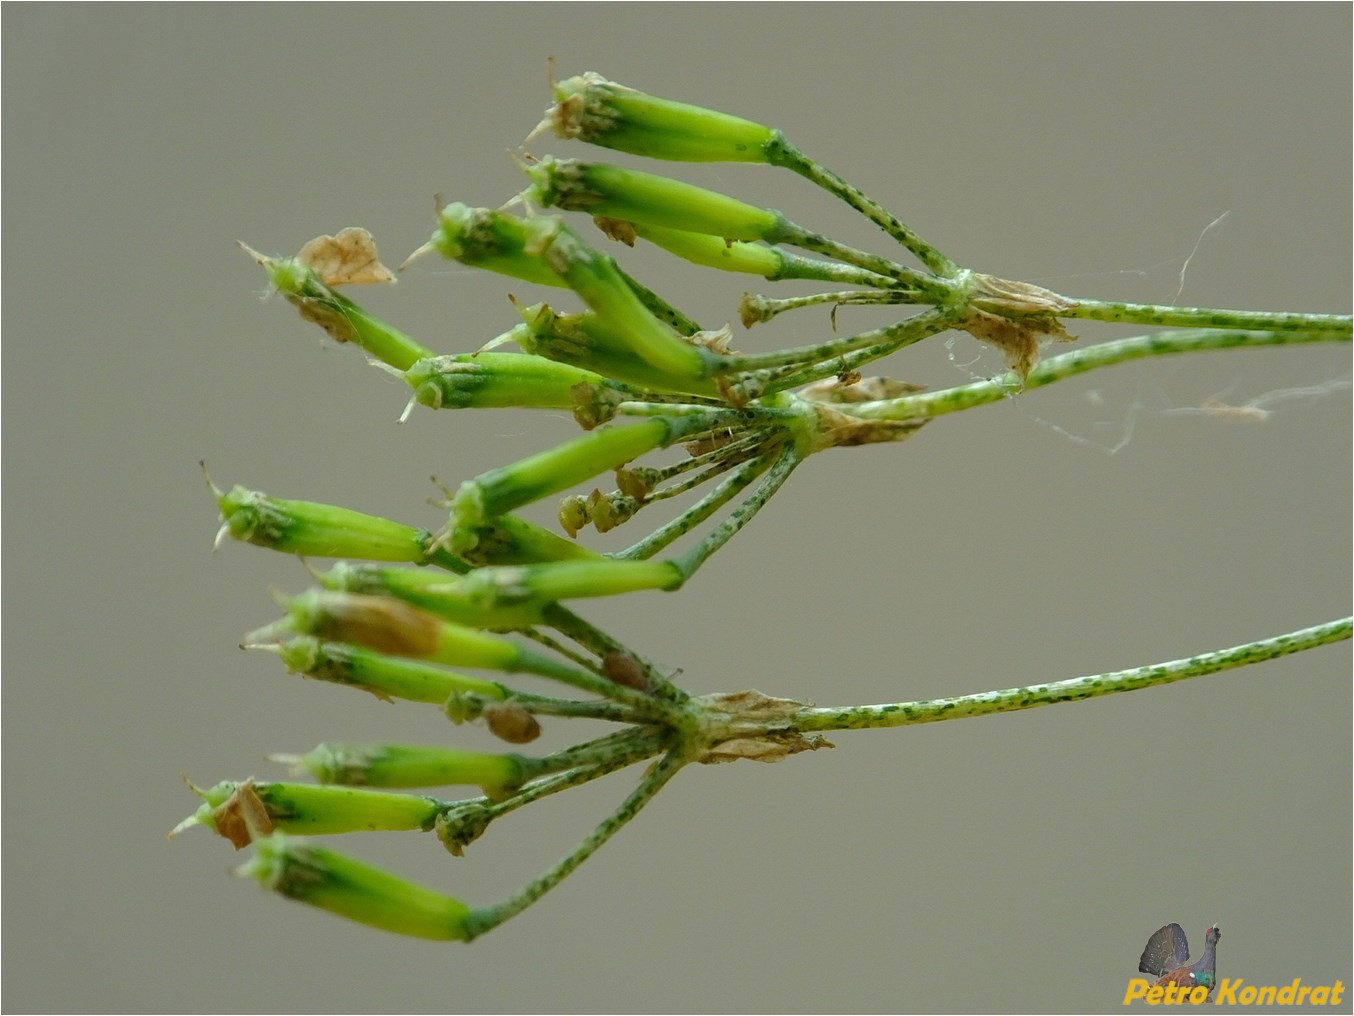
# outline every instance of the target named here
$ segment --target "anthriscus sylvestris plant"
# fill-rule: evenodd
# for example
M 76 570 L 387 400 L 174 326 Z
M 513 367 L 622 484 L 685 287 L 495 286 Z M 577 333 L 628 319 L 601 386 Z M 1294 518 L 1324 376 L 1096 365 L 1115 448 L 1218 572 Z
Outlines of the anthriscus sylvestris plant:
M 539 453 L 470 478 L 447 492 L 445 524 L 435 532 L 336 506 L 213 486 L 225 536 L 307 558 L 316 586 L 283 602 L 283 617 L 247 636 L 246 644 L 275 653 L 290 672 L 440 709 L 453 724 L 480 723 L 516 750 L 493 754 L 438 745 L 325 743 L 302 755 L 273 757 L 314 782 L 227 781 L 194 790 L 203 803 L 178 829 L 203 824 L 254 854 L 238 871 L 274 891 L 356 921 L 411 937 L 471 940 L 530 906 L 606 842 L 688 763 L 774 761 L 823 746 L 830 730 L 895 727 L 1055 704 L 1185 680 L 1350 638 L 1350 618 L 1165 663 L 959 697 L 865 706 L 819 707 L 750 690 L 692 696 L 636 648 L 584 620 L 577 601 L 641 590 L 677 590 L 756 514 L 808 456 L 839 446 L 907 440 L 934 419 L 1137 358 L 1234 348 L 1351 341 L 1350 316 L 1189 308 L 1080 299 L 964 268 L 769 126 L 641 93 L 590 73 L 554 85 L 554 104 L 527 144 L 547 134 L 662 161 L 757 163 L 789 170 L 833 194 L 876 225 L 890 241 L 882 255 L 845 245 L 771 210 L 664 176 L 596 161 L 524 155 L 525 189 L 500 210 L 447 203 L 420 255 L 434 255 L 545 287 L 477 351 L 442 354 L 369 314 L 338 287 L 394 281 L 365 229 L 312 239 L 292 258 L 252 254 L 278 293 L 338 341 L 352 343 L 411 388 L 410 408 L 516 407 L 571 411 L 582 431 Z M 458 857 L 497 820 L 530 803 L 650 759 L 612 813 L 552 867 L 497 904 L 473 906 L 317 844 L 311 837 L 369 830 L 428 831 Z M 797 348 L 735 353 L 729 329 L 709 331 L 623 270 L 614 254 L 642 241 L 713 271 L 824 283 L 823 293 L 779 299 L 747 294 L 738 310 L 745 328 L 801 307 L 864 304 L 910 307 L 894 324 Z M 874 360 L 949 330 L 965 330 L 1005 355 L 1006 373 L 937 392 L 861 373 Z M 586 528 L 638 527 L 646 506 L 686 495 L 689 506 L 618 552 L 596 553 L 577 538 Z M 573 717 L 610 721 L 615 731 L 550 754 L 529 753 L 542 724 Z M 1151 333 L 1079 348 L 1064 323 L 1079 318 L 1153 327 Z M 518 509 L 596 482 L 591 494 L 562 499 L 558 533 L 524 519 Z M 513 686 L 515 673 L 557 681 L 559 695 L 532 694 Z M 441 798 L 425 789 L 468 786 L 474 796 Z M 548 209 L 591 215 L 598 231 Z

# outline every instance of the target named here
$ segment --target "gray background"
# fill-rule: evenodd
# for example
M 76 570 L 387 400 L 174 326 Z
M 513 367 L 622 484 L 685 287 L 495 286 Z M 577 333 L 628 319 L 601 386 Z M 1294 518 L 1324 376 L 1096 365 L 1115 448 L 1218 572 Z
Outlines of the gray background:
M 1178 920 L 1199 947 L 1206 924 L 1221 922 L 1220 973 L 1256 983 L 1351 981 L 1350 653 L 1345 646 L 1164 690 L 979 721 L 837 736 L 835 752 L 685 771 L 637 821 L 538 905 L 472 946 L 405 941 L 322 916 L 226 876 L 239 857 L 201 829 L 167 844 L 163 833 L 196 805 L 179 780 L 278 775 L 262 755 L 341 738 L 490 742 L 427 711 L 288 678 L 273 658 L 235 650 L 240 634 L 275 617 L 269 587 L 299 590 L 305 575 L 286 558 L 233 544 L 211 554 L 216 515 L 195 464 L 206 457 L 217 482 L 333 502 L 435 527 L 430 472 L 452 483 L 576 433 L 558 413 L 419 414 L 397 428 L 405 390 L 262 294 L 264 277 L 232 241 L 283 254 L 350 223 L 370 228 L 393 264 L 429 234 L 433 195 L 497 205 L 522 186 L 507 156 L 547 105 L 546 60 L 775 124 L 967 265 L 1080 295 L 1167 302 L 1204 227 L 1180 304 L 1347 312 L 1350 268 L 1349 6 L 525 6 L 4 8 L 5 414 L 4 1007 L 13 1010 L 1091 1010 L 1116 1008 L 1149 933 Z M 935 424 L 910 444 L 841 451 L 808 463 L 770 507 L 678 596 L 638 595 L 587 612 L 702 691 L 751 687 L 832 704 L 956 694 L 1170 659 L 1318 622 L 1350 609 L 1348 346 L 1219 353 L 1124 367 Z M 499 900 L 570 847 L 634 784 L 630 771 L 518 813 L 454 860 L 428 836 L 348 837 L 343 847 L 480 904 Z M 391 289 L 353 295 L 433 347 L 463 352 L 512 324 L 506 283 L 427 258 Z M 875 230 L 792 176 L 728 165 L 673 171 L 777 208 L 851 242 L 883 244 Z M 645 254 L 633 270 L 707 322 L 728 320 L 742 287 Z M 944 387 L 1000 368 L 968 338 L 930 341 L 889 363 L 885 372 Z M 1333 381 L 1328 397 L 1287 401 L 1263 424 L 1176 410 Z M 772 349 L 826 334 L 826 313 L 806 312 L 738 339 L 741 349 Z M 848 308 L 838 323 L 854 331 L 879 319 Z M 1084 342 L 1127 332 L 1086 326 Z

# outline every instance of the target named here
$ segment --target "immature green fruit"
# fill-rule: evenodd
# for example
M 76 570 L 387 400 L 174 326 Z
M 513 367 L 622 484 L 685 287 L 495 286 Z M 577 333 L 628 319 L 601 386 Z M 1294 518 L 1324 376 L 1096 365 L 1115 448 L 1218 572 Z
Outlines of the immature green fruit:
M 396 699 L 440 705 L 454 694 L 471 694 L 492 699 L 504 699 L 508 693 L 501 684 L 460 674 L 426 663 L 389 656 L 365 648 L 334 642 L 324 642 L 312 637 L 306 636 L 293 639 L 275 648 L 277 653 L 289 670 L 312 678 L 361 689 L 389 702 Z
M 270 759 L 291 765 L 295 774 L 308 774 L 325 784 L 379 787 L 417 787 L 459 785 L 479 786 L 490 799 L 502 798 L 520 786 L 525 777 L 522 759 L 515 755 L 502 755 L 423 745 L 322 743 L 304 755 L 275 754 Z
M 212 486 L 223 522 L 216 541 L 229 534 L 232 538 L 283 552 L 314 557 L 343 557 L 380 561 L 425 563 L 429 558 L 430 533 L 380 517 L 321 503 L 277 498 L 236 485 L 228 494 Z
M 773 129 L 736 116 L 649 95 L 606 79 L 593 71 L 554 84 L 555 103 L 537 130 L 548 128 L 561 138 L 573 138 L 593 144 L 646 157 L 678 161 L 710 161 L 767 162 L 766 149 L 778 134 Z
M 547 156 L 524 170 L 532 183 L 528 197 L 542 205 L 586 212 L 591 215 L 668 227 L 733 240 L 779 240 L 786 224 L 780 213 L 755 206 L 723 194 L 677 180 L 618 166 Z
M 454 202 L 443 207 L 438 214 L 438 226 L 429 241 L 406 260 L 405 265 L 431 248 L 447 258 L 466 265 L 549 286 L 561 286 L 561 282 L 530 247 L 528 233 L 522 220 L 509 214 L 486 208 L 474 208 L 459 202 Z
M 468 940 L 467 919 L 472 910 L 463 902 L 398 877 L 324 847 L 278 834 L 256 841 L 254 858 L 235 871 L 241 877 L 253 877 L 266 889 L 361 923 L 400 934 L 435 940 Z
M 579 384 L 605 384 L 605 379 L 596 373 L 539 356 L 522 353 L 481 352 L 428 358 L 417 361 L 402 375 L 413 391 L 415 401 L 432 409 L 516 407 L 570 409 L 573 405 L 572 389 Z M 525 333 L 527 325 L 520 325 L 509 334 L 516 340 L 518 330 Z
M 195 823 L 211 827 L 240 849 L 256 838 L 274 831 L 312 835 L 384 830 L 415 830 L 431 828 L 443 806 L 436 798 L 344 787 L 278 782 L 224 781 L 208 789 L 192 788 L 204 801 L 195 814 L 175 829 L 175 833 Z

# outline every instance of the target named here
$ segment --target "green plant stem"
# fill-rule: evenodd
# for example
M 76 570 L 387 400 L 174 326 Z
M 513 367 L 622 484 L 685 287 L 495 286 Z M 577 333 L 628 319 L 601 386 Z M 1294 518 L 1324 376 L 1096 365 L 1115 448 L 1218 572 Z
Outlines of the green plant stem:
M 602 777 L 660 752 L 663 746 L 656 742 L 646 754 L 640 754 L 637 747 L 633 758 L 618 755 L 606 763 L 576 768 L 533 781 L 505 800 L 496 802 L 486 796 L 447 803 L 441 810 L 437 825 L 440 839 L 458 856 L 464 847 L 479 837 L 493 820 L 543 798 Z
M 773 460 L 772 454 L 768 453 L 750 461 L 735 474 L 727 478 L 698 502 L 679 516 L 628 548 L 613 555 L 620 559 L 647 559 L 681 537 L 709 517 L 769 468 Z
M 831 257 L 845 263 L 894 280 L 917 295 L 939 302 L 949 291 L 942 281 L 919 271 L 902 266 L 892 260 L 846 245 L 784 219 L 778 228 L 763 237 L 768 243 L 785 243 Z
M 1030 372 L 1023 385 L 1024 390 L 1036 388 L 1093 370 L 1147 357 L 1233 348 L 1252 348 L 1318 342 L 1349 342 L 1350 334 L 1337 332 L 1265 332 L 1199 329 L 1165 332 L 1113 341 L 1065 353 L 1043 361 Z M 837 407 L 841 412 L 861 419 L 898 420 L 938 416 L 1001 400 L 1022 390 L 1021 382 L 1015 373 L 1008 372 L 998 377 L 940 391 L 915 394 L 893 399 Z
M 1250 665 L 1351 638 L 1354 618 L 1345 618 L 1241 646 L 1158 664 L 1055 682 L 947 698 L 854 707 L 806 707 L 794 713 L 788 725 L 801 732 L 893 727 L 1015 711 L 1147 688 Z
M 820 165 L 787 140 L 778 130 L 767 146 L 766 153 L 770 164 L 790 169 L 836 196 L 864 215 L 916 256 L 935 275 L 944 278 L 953 278 L 960 274 L 960 267 L 877 203 L 831 171 Z
M 511 701 L 524 707 L 534 714 L 563 717 L 580 717 L 629 724 L 644 724 L 648 720 L 626 706 L 606 700 L 594 700 L 584 701 L 565 699 L 520 692 L 515 692 L 510 696 Z M 498 700 L 480 699 L 486 704 Z
M 637 814 L 690 759 L 685 749 L 674 747 L 644 775 L 640 784 L 607 819 L 600 824 L 572 851 L 546 872 L 526 885 L 523 889 L 499 904 L 472 910 L 465 920 L 466 940 L 471 940 L 490 930 L 524 910 L 570 874 Z
M 543 617 L 548 625 L 591 652 L 600 659 L 611 653 L 621 653 L 632 656 L 636 655 L 622 643 L 563 606 L 557 603 L 544 608 Z M 650 673 L 650 690 L 653 696 L 674 703 L 686 702 L 690 694 L 674 685 L 662 675 Z
M 1175 327 L 1199 327 L 1276 331 L 1341 332 L 1348 338 L 1351 331 L 1351 316 L 1302 313 L 1278 313 L 1205 308 L 1194 308 L 1089 300 L 1073 300 L 1071 308 L 1058 312 L 1058 316 L 1112 322 Z
M 724 376 L 776 367 L 791 366 L 802 368 L 812 363 L 837 358 L 863 348 L 879 346 L 888 348 L 892 351 L 914 343 L 949 326 L 952 316 L 950 312 L 932 308 L 897 323 L 848 337 L 814 345 L 759 354 L 733 355 L 722 358 L 719 364 L 719 373 Z
M 792 445 L 780 453 L 760 486 L 719 525 L 694 548 L 674 560 L 685 581 L 714 553 L 747 524 L 765 504 L 780 488 L 804 457 L 801 450 Z
M 662 749 L 665 734 L 655 727 L 629 727 L 595 739 L 566 748 L 543 757 L 523 759 L 523 772 L 526 781 L 568 770 L 598 766 L 615 768 L 653 755 Z
M 862 349 L 807 364 L 802 363 L 745 375 L 732 388 L 753 397 L 789 390 L 808 383 L 855 370 L 892 353 L 903 346 L 911 344 L 919 340 L 911 335 L 904 335 Z M 954 321 L 947 312 L 938 312 L 936 317 L 930 318 L 926 337 L 946 330 Z
M 787 298 L 774 298 L 751 294 L 744 297 L 739 309 L 745 318 L 754 317 L 756 322 L 765 322 L 786 311 L 827 304 L 836 305 L 886 305 L 905 304 L 917 302 L 911 291 L 896 289 L 877 289 L 866 291 L 844 291 L 820 293 Z
M 701 325 L 673 306 L 657 294 L 640 283 L 616 265 L 616 269 L 629 287 L 646 307 L 652 313 L 684 336 L 690 336 L 702 331 Z

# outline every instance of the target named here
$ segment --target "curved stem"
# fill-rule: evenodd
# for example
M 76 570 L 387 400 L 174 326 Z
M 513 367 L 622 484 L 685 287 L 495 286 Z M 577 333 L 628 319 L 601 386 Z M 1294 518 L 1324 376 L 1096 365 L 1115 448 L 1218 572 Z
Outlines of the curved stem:
M 1256 642 L 1160 664 L 1042 684 L 939 699 L 853 707 L 804 708 L 793 714 L 791 725 L 800 732 L 902 726 L 1027 709 L 1152 687 L 1253 664 L 1350 638 L 1354 625 L 1354 618 L 1345 618 Z
M 467 942 L 490 930 L 524 910 L 566 877 L 635 816 L 690 759 L 682 748 L 673 748 L 645 774 L 640 784 L 621 805 L 572 851 L 551 868 L 508 899 L 498 904 L 473 910 L 465 920 Z
M 872 199 L 831 171 L 820 165 L 787 140 L 778 130 L 767 148 L 767 157 L 771 164 L 790 169 L 836 196 L 864 215 L 910 251 L 935 275 L 946 278 L 958 276 L 960 269 L 956 264 Z

